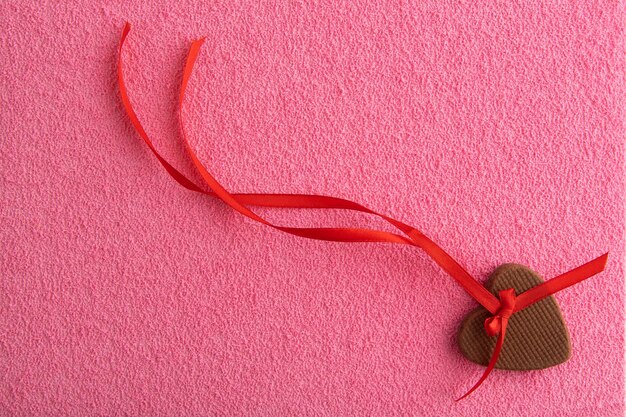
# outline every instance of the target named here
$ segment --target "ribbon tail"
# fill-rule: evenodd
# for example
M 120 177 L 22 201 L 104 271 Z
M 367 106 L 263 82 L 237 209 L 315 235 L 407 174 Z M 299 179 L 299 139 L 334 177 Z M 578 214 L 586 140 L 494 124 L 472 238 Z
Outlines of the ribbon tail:
M 212 191 L 206 191 L 175 168 L 157 151 L 140 122 L 132 106 L 123 77 L 122 51 L 131 26 L 126 22 L 119 45 L 117 71 L 121 100 L 125 110 L 137 132 L 169 174 L 183 187 L 223 201 L 236 211 L 254 220 L 281 231 L 305 238 L 331 241 L 350 242 L 383 242 L 405 244 L 421 248 L 445 271 L 453 278 L 477 301 L 492 313 L 496 312 L 499 305 L 498 300 L 467 272 L 446 252 L 418 230 L 397 220 L 374 211 L 354 202 L 328 196 L 283 194 L 235 194 L 228 191 L 208 172 L 191 147 L 187 140 L 182 112 L 185 92 L 193 71 L 194 66 L 204 39 L 197 40 L 192 43 L 184 69 L 179 101 L 178 113 L 186 151 L 205 182 Z M 354 210 L 377 216 L 388 222 L 404 233 L 407 237 L 390 232 L 359 228 L 307 228 L 285 227 L 272 224 L 247 207 L 254 206 L 284 208 L 312 208 Z
M 200 175 L 211 190 L 231 208 L 252 219 L 281 231 L 302 237 L 333 241 L 352 241 L 387 242 L 407 244 L 421 248 L 445 271 L 454 279 L 478 302 L 491 312 L 496 313 L 499 304 L 497 299 L 477 281 L 459 264 L 446 252 L 421 232 L 414 228 L 401 222 L 358 205 L 360 211 L 372 214 L 382 218 L 403 232 L 408 238 L 393 233 L 372 231 L 359 229 L 319 229 L 314 231 L 297 228 L 280 227 L 270 223 L 247 208 L 237 196 L 229 192 L 217 181 L 200 160 L 194 151 L 187 137 L 183 114 L 186 89 L 201 47 L 204 42 L 203 38 L 193 42 L 190 48 L 183 72 L 178 110 L 179 120 L 185 149 Z M 346 238 L 337 238 L 344 234 Z M 349 232 L 350 236 L 342 232 Z
M 127 114 L 136 131 L 169 174 L 182 186 L 192 191 L 203 192 L 201 188 L 187 178 L 160 155 L 149 138 L 132 106 L 124 80 L 123 73 L 122 51 L 128 34 L 130 30 L 130 24 L 126 21 L 123 31 L 119 46 L 118 53 L 117 70 L 119 90 L 122 103 Z
M 524 292 L 517 297 L 517 302 L 515 308 L 515 312 L 523 309 L 541 300 L 562 290 L 585 280 L 603 271 L 606 266 L 608 258 L 608 252 L 591 261 L 561 275 L 544 282 Z
M 507 324 L 508 320 L 502 320 L 502 327 L 498 337 L 497 342 L 490 361 L 486 369 L 481 377 L 477 383 L 468 391 L 461 397 L 456 400 L 457 402 L 467 397 L 477 389 L 487 378 L 493 369 L 494 369 L 499 357 L 501 351 L 503 346 L 505 337 Z

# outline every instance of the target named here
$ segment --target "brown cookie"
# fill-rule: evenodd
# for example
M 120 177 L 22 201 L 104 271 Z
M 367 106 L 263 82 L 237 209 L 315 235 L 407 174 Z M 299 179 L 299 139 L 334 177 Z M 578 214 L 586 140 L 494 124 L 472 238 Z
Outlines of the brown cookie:
M 512 315 L 509 320 L 504 344 L 495 368 L 511 370 L 534 370 L 547 368 L 565 362 L 571 356 L 571 347 L 567 328 L 555 298 L 550 296 Z M 460 329 L 458 340 L 461 352 L 470 361 L 487 366 L 490 359 L 497 340 L 497 336 L 489 337 L 484 328 L 484 320 L 492 315 L 482 307 L 473 311 L 467 315 Z M 514 288 L 517 295 L 543 282 L 541 277 L 524 265 L 506 264 L 497 268 L 492 274 L 487 284 L 487 289 L 497 296 L 500 290 Z

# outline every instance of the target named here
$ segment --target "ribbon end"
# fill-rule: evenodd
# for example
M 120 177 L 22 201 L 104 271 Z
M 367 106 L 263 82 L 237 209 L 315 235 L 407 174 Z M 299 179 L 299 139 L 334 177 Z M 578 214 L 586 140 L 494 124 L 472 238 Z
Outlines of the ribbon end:
M 466 398 L 469 394 L 468 392 L 467 394 L 466 394 L 461 397 L 454 400 L 455 403 L 457 403 Z
M 199 50 L 202 45 L 204 44 L 206 37 L 203 36 L 203 37 L 196 39 L 192 41 L 191 50 Z
M 128 34 L 131 28 L 130 22 L 126 21 L 124 26 L 120 40 L 120 53 L 121 51 L 122 45 L 123 45 Z
M 490 373 L 493 368 L 494 367 L 490 364 L 489 366 L 479 381 L 470 389 L 462 396 L 455 400 L 455 403 L 460 401 L 466 398 L 476 390 L 484 381 Z
M 599 257 L 602 266 L 602 270 L 604 270 L 608 261 L 609 252 L 608 254 L 608 252 Z
M 456 403 L 466 398 L 474 391 L 476 387 L 474 388 L 473 388 L 462 396 L 454 400 L 455 404 Z

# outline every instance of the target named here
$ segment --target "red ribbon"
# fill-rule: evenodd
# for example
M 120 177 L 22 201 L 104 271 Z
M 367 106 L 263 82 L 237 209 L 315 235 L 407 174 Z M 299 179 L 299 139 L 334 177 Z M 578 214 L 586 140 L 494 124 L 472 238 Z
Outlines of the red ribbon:
M 608 253 L 601 256 L 575 269 L 543 283 L 516 296 L 513 289 L 501 290 L 498 299 L 473 277 L 447 253 L 430 239 L 418 230 L 402 222 L 369 209 L 352 201 L 328 196 L 295 194 L 233 194 L 227 191 L 209 172 L 199 159 L 188 141 L 183 118 L 183 108 L 186 89 L 196 60 L 204 39 L 195 40 L 190 47 L 183 74 L 178 112 L 185 149 L 204 181 L 211 191 L 206 191 L 182 174 L 160 155 L 149 138 L 132 107 L 124 81 L 122 63 L 122 50 L 131 25 L 126 22 L 120 42 L 117 69 L 121 100 L 131 122 L 140 136 L 169 174 L 181 185 L 187 189 L 220 199 L 236 211 L 253 220 L 283 232 L 302 237 L 319 240 L 343 242 L 381 242 L 405 244 L 421 248 L 428 255 L 459 284 L 463 287 L 466 292 L 494 315 L 485 321 L 485 328 L 489 336 L 499 336 L 490 361 L 480 380 L 464 395 L 459 400 L 466 397 L 481 385 L 496 365 L 505 337 L 508 321 L 511 315 L 546 297 L 588 278 L 602 271 L 606 265 Z M 274 225 L 251 210 L 248 206 L 284 208 L 312 209 L 337 209 L 357 211 L 377 216 L 390 223 L 405 235 L 363 228 L 299 228 Z
M 499 291 L 500 306 L 497 312 L 493 316 L 486 318 L 484 325 L 486 332 L 489 336 L 498 336 L 495 348 L 489 363 L 481 378 L 469 391 L 457 400 L 458 401 L 468 396 L 482 384 L 494 368 L 497 362 L 498 358 L 503 346 L 507 327 L 509 319 L 513 313 L 516 305 L 516 298 L 515 291 L 513 288 Z

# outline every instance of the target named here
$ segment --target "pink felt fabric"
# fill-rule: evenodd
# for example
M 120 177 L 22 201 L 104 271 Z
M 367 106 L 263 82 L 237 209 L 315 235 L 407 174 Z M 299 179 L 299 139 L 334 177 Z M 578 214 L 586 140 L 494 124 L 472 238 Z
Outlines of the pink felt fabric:
M 0 3 L 0 184 L 2 196 L 0 234 L 0 415 L 385 415 L 456 416 L 570 415 L 617 416 L 623 414 L 624 208 L 624 5 L 616 2 L 470 2 L 320 1 L 232 2 L 164 0 L 123 5 L 109 1 L 6 0 Z M 129 90 L 140 117 L 160 150 L 188 175 L 194 175 L 179 139 L 175 111 L 182 66 L 190 39 L 207 36 L 190 88 L 187 117 L 193 145 L 218 178 L 234 192 L 317 192 L 351 199 L 415 225 L 439 243 L 481 280 L 502 262 L 523 262 L 549 279 L 610 250 L 611 256 L 605 273 L 556 295 L 571 332 L 573 356 L 567 363 L 549 370 L 523 373 L 496 371 L 474 395 L 460 403 L 452 402 L 476 381 L 484 369 L 463 359 L 454 340 L 461 319 L 476 303 L 420 251 L 395 245 L 326 243 L 290 237 L 243 218 L 221 203 L 184 190 L 168 177 L 130 126 L 119 102 L 115 71 L 118 41 L 125 19 L 133 23 L 126 56 Z M 383 223 L 358 214 L 260 211 L 273 220 L 288 225 L 361 225 L 387 229 Z

